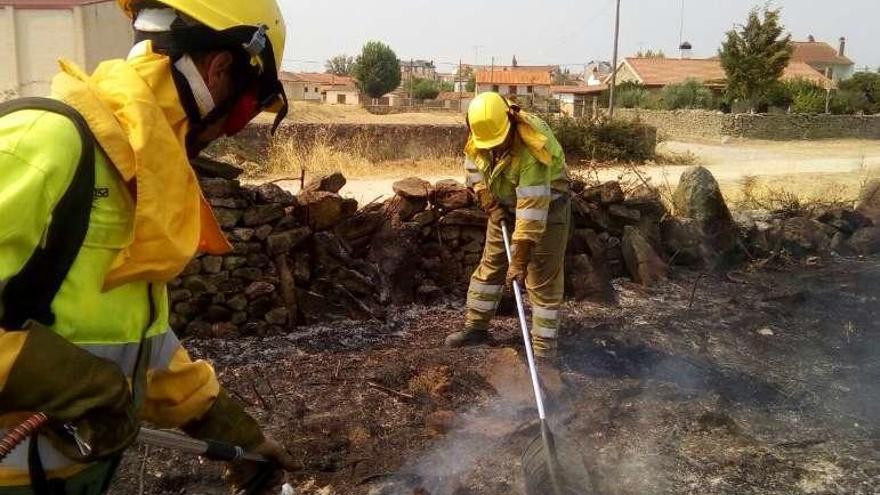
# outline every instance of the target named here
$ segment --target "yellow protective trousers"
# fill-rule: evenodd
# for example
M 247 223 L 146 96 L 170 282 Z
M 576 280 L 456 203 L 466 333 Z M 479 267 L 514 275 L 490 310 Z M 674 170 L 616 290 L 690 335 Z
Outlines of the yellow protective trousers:
M 570 200 L 566 197 L 555 200 L 551 205 L 546 229 L 532 251 L 532 257 L 527 269 L 526 288 L 532 311 L 531 337 L 535 355 L 543 357 L 552 357 L 556 354 L 560 317 L 560 310 L 564 295 L 564 261 L 570 230 Z M 501 300 L 508 264 L 501 226 L 490 221 L 487 229 L 485 246 L 480 264 L 472 275 L 468 292 L 466 328 L 472 330 L 487 330 Z

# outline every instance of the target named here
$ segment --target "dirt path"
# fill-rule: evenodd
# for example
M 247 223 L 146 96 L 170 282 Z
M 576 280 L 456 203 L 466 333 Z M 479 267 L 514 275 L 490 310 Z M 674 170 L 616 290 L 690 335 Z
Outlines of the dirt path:
M 831 261 L 816 266 L 786 265 L 723 276 L 678 271 L 667 284 L 650 289 L 618 282 L 619 306 L 608 307 L 570 302 L 564 330 L 566 340 L 565 375 L 571 390 L 570 400 L 554 415 L 565 439 L 576 444 L 591 475 L 592 493 L 618 495 L 657 493 L 730 494 L 872 494 L 880 492 L 880 329 L 876 311 L 880 286 L 880 259 Z M 514 318 L 498 318 L 494 346 L 451 352 L 442 348 L 442 337 L 462 323 L 459 300 L 446 307 L 416 308 L 392 315 L 387 322 L 338 324 L 302 329 L 282 339 L 187 342 L 197 355 L 215 360 L 223 382 L 302 459 L 304 470 L 289 480 L 302 494 L 503 495 L 522 493 L 519 455 L 534 432 L 523 367 L 514 350 L 520 347 Z M 142 450 L 129 454 L 114 494 L 135 494 L 143 465 L 145 493 L 224 493 L 218 467 L 156 451 L 141 465 Z
M 808 197 L 824 197 L 830 193 L 855 198 L 859 188 L 867 178 L 880 177 L 880 141 L 804 141 L 788 142 L 734 141 L 727 144 L 672 142 L 662 143 L 659 149 L 662 153 L 693 154 L 695 164 L 704 165 L 712 172 L 728 197 L 737 197 L 744 177 L 753 177 L 761 184 L 793 191 Z M 342 194 L 356 199 L 363 204 L 392 195 L 392 184 L 407 174 L 378 165 L 375 174 L 369 177 L 349 177 Z M 641 166 L 642 173 L 655 185 L 672 188 L 677 186 L 680 175 L 688 166 L 667 166 Z M 598 176 L 602 181 L 613 180 L 627 172 L 624 168 L 610 167 L 599 170 Z M 433 182 L 443 179 L 463 180 L 463 174 L 434 174 L 420 175 L 424 179 Z M 295 181 L 284 181 L 279 184 L 294 193 L 298 191 L 300 185 Z

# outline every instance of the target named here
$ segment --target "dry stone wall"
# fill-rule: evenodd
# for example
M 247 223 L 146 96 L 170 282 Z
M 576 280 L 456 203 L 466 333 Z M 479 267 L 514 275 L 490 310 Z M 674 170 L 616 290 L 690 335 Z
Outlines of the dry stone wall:
M 663 136 L 672 138 L 720 139 L 726 137 L 773 140 L 830 139 L 880 139 L 880 116 L 863 116 L 808 114 L 729 114 L 700 110 L 687 110 L 671 111 L 636 109 L 620 109 L 615 112 L 621 118 L 640 121 L 656 127 Z
M 201 185 L 235 251 L 225 256 L 198 256 L 170 286 L 171 324 L 180 334 L 206 336 L 285 334 L 298 325 L 345 319 L 382 319 L 388 307 L 417 303 L 430 304 L 448 298 L 463 300 L 471 273 L 478 266 L 484 246 L 487 217 L 475 204 L 471 191 L 455 180 L 445 180 L 432 184 L 416 177 L 396 182 L 392 199 L 363 206 L 338 194 L 346 179 L 338 174 L 313 179 L 296 197 L 276 185 L 242 186 L 227 169 L 215 163 L 200 161 Z M 571 297 L 613 302 L 612 278 L 627 276 L 648 285 L 666 276 L 660 224 L 667 212 L 654 191 L 638 189 L 625 194 L 619 183 L 611 182 L 592 187 L 574 183 L 572 231 L 567 260 L 566 290 Z

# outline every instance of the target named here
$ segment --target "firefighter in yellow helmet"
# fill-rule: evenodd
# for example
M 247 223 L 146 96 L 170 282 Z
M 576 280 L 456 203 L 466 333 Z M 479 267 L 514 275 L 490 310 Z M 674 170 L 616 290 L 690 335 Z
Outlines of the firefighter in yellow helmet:
M 267 457 L 272 463 L 233 462 L 226 473 L 234 491 L 258 492 L 260 483 L 296 466 L 283 447 L 262 432 L 256 421 L 222 390 L 210 363 L 192 360 L 169 327 L 169 306 L 166 283 L 178 276 L 198 251 L 221 255 L 231 250 L 201 192 L 189 159 L 219 136 L 236 134 L 261 111 L 275 112 L 279 123 L 288 107 L 277 73 L 285 45 L 286 26 L 275 0 L 120 0 L 119 5 L 130 15 L 137 42 L 126 59 L 105 61 L 90 75 L 65 60 L 52 84 L 51 99 L 23 99 L 0 105 L 0 235 L 0 438 L 34 413 L 45 413 L 50 423 L 0 461 L 0 495 L 101 494 L 107 490 L 123 452 L 135 440 L 141 420 L 165 428 L 179 428 L 193 437 L 227 442 Z
M 489 215 L 485 248 L 480 264 L 472 275 L 467 297 L 467 315 L 465 329 L 447 337 L 446 345 L 456 347 L 481 344 L 489 339 L 488 328 L 499 304 L 504 286 L 516 280 L 527 289 L 532 311 L 532 337 L 535 353 L 544 369 L 543 376 L 550 379 L 558 374 L 555 364 L 561 305 L 563 301 L 564 281 L 563 266 L 570 225 L 569 183 L 563 150 L 547 124 L 535 115 L 521 110 L 496 93 L 484 93 L 477 96 L 470 105 L 467 117 L 470 135 L 465 151 L 467 182 L 474 190 L 483 208 Z M 508 264 L 500 225 L 503 220 L 512 226 L 512 262 Z

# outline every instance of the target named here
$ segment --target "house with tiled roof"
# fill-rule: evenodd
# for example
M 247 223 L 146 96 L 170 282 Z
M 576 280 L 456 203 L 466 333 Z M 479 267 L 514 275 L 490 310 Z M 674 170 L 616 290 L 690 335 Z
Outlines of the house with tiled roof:
M 805 63 L 821 73 L 826 74 L 830 71 L 833 80 L 838 81 L 850 78 L 855 73 L 855 63 L 846 56 L 846 37 L 839 38 L 839 45 L 837 49 L 825 42 L 816 41 L 811 35 L 806 42 L 793 42 L 794 48 L 791 61 Z
M 478 70 L 475 74 L 477 93 L 488 92 L 496 92 L 506 97 L 523 97 L 527 98 L 539 96 L 546 97 L 550 96 L 550 88 L 553 82 L 552 72 L 543 68 L 536 70 L 530 70 L 517 68 L 516 70 L 495 70 L 491 69 Z
M 328 89 L 345 89 L 344 93 L 349 95 L 356 86 L 355 80 L 351 77 L 322 73 L 307 73 L 281 72 L 279 77 L 289 100 L 296 101 L 306 101 L 321 102 L 328 101 L 327 94 Z M 330 99 L 333 103 L 337 103 L 337 94 L 333 94 Z M 345 102 L 350 101 L 355 99 L 348 95 Z
M 130 49 L 133 38 L 129 20 L 120 10 L 114 0 L 0 0 L 0 97 L 27 96 L 43 96 L 49 93 L 51 79 L 59 72 L 58 59 L 63 58 L 70 60 L 90 72 L 103 60 L 125 57 Z
M 719 91 L 726 87 L 726 74 L 718 58 L 697 59 L 649 58 L 627 57 L 618 66 L 617 83 L 631 82 L 639 84 L 649 89 L 658 89 L 673 84 L 680 84 L 690 80 L 696 80 L 704 85 Z M 823 74 L 804 62 L 800 61 L 792 61 L 783 73 L 782 80 L 806 79 L 824 88 L 833 87 L 833 82 L 827 78 Z

